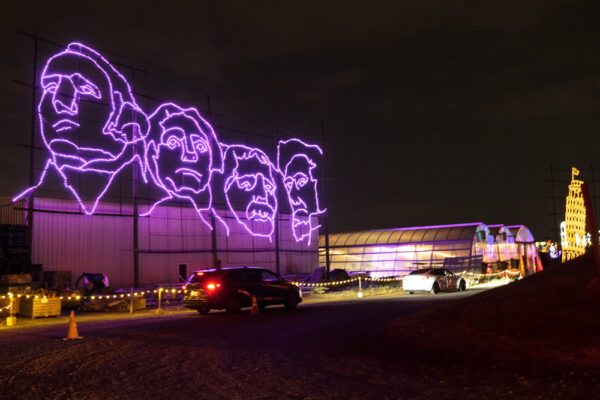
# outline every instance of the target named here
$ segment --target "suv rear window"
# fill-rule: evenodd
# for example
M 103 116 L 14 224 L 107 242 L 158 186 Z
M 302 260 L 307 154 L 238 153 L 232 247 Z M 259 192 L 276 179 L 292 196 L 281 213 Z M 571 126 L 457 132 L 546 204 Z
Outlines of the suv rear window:
M 210 278 L 214 278 L 214 271 L 213 273 L 209 272 L 194 272 L 196 273 L 192 274 L 188 280 L 188 283 L 202 283 L 206 281 L 206 279 Z

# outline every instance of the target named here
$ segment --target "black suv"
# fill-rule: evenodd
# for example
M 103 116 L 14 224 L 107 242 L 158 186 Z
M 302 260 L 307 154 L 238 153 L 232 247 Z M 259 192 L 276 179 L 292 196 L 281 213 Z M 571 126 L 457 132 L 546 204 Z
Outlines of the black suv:
M 262 311 L 267 305 L 282 304 L 289 309 L 295 308 L 302 300 L 299 288 L 278 275 L 264 268 L 252 267 L 231 267 L 227 268 L 197 271 L 190 277 L 185 287 L 184 306 L 195 310 L 206 315 L 211 309 L 226 309 L 230 312 L 235 313 L 240 312 L 242 307 L 252 306 L 252 296 L 256 297 L 258 306 Z

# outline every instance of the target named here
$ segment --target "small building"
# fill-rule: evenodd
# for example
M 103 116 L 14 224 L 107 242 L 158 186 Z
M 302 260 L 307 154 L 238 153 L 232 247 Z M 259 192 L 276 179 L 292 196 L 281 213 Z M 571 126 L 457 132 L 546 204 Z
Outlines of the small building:
M 523 275 L 538 271 L 541 267 L 531 232 L 523 225 L 508 226 L 498 225 L 488 226 L 480 222 L 474 223 L 376 230 L 329 234 L 329 256 L 331 269 L 344 269 L 350 272 L 365 272 L 374 277 L 389 276 L 403 276 L 417 269 L 436 267 L 443 267 L 456 271 L 469 271 L 485 273 L 502 271 L 508 269 L 520 269 Z M 321 234 L 319 242 L 319 265 L 326 265 L 325 237 Z

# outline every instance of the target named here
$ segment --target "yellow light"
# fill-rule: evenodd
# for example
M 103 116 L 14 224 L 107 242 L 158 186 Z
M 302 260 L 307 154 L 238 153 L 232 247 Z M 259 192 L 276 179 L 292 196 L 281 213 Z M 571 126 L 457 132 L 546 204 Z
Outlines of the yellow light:
M 583 199 L 582 187 L 583 181 L 574 178 L 579 175 L 579 170 L 573 166 L 572 171 L 572 179 L 569 188 L 569 193 L 566 198 L 565 215 L 565 228 L 562 255 L 562 263 L 581 256 L 585 253 L 585 240 L 580 240 L 586 236 L 586 211 Z

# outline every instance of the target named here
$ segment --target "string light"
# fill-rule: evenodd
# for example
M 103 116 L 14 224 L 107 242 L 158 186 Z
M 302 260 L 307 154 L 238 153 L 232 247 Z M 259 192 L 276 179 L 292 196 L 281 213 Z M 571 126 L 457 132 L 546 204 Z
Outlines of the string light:
M 289 282 L 299 287 L 333 287 L 351 284 L 358 281 L 359 277 L 339 281 L 319 282 L 313 283 L 294 281 Z M 129 292 L 127 295 L 121 294 L 95 295 L 85 296 L 75 295 L 66 297 L 62 296 L 58 297 L 62 300 L 81 300 L 82 298 L 87 301 L 92 300 L 100 300 L 122 298 L 132 296 Z M 506 270 L 501 272 L 491 273 L 476 273 L 464 271 L 459 274 L 465 277 L 473 278 L 507 276 L 516 276 L 520 275 L 520 270 Z M 134 298 L 141 297 L 148 297 L 148 295 L 156 294 L 160 291 L 167 295 L 186 294 L 187 290 L 173 289 L 168 289 L 161 288 L 153 290 L 147 290 L 133 293 Z M 364 282 L 388 283 L 393 282 L 399 283 L 403 281 L 403 277 L 372 278 L 372 277 L 365 276 L 359 278 Z M 10 293 L 7 295 L 0 296 L 0 300 L 12 297 L 10 296 L 31 298 L 31 295 L 14 294 Z M 37 299 L 41 297 L 33 295 Z M 0 308 L 2 310 L 9 307 Z M 47 299 L 47 296 L 42 297 Z

